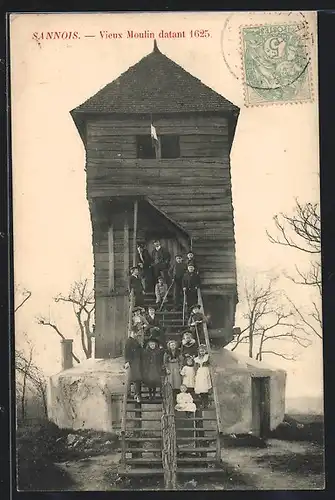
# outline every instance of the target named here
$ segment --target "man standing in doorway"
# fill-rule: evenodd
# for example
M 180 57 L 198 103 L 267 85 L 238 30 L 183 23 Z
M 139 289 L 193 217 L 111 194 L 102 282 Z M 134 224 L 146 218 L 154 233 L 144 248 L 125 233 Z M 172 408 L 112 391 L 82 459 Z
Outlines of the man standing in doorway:
M 153 272 L 154 272 L 155 284 L 160 276 L 164 277 L 163 278 L 165 283 L 169 283 L 169 274 L 168 272 L 171 258 L 170 254 L 167 249 L 163 248 L 159 240 L 154 240 L 154 248 L 152 252 Z

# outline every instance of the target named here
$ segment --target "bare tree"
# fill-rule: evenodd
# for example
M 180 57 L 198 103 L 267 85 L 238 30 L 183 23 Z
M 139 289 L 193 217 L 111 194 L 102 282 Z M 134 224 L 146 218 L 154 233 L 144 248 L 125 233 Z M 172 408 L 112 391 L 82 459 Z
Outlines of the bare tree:
M 273 236 L 268 232 L 266 232 L 271 243 L 282 245 L 299 251 L 310 256 L 310 263 L 308 269 L 303 270 L 295 266 L 296 276 L 285 275 L 293 282 L 299 285 L 312 287 L 317 291 L 320 301 L 312 301 L 308 313 L 304 312 L 299 308 L 290 300 L 291 304 L 298 319 L 307 333 L 313 333 L 318 338 L 322 339 L 322 316 L 320 308 L 322 293 L 321 270 L 321 227 L 319 203 L 300 203 L 296 198 L 295 203 L 295 207 L 292 215 L 281 213 L 275 216 L 274 219 L 277 235 Z
M 92 353 L 92 337 L 94 334 L 94 318 L 95 306 L 94 291 L 89 285 L 89 279 L 78 281 L 76 281 L 71 288 L 69 293 L 65 295 L 60 294 L 54 298 L 54 303 L 66 303 L 71 305 L 79 328 L 81 343 L 82 348 L 86 358 L 90 358 Z M 55 323 L 42 316 L 36 319 L 39 324 L 51 327 L 63 340 L 65 337 Z M 77 362 L 81 362 L 74 354 L 73 357 Z
M 35 393 L 38 398 L 40 398 L 43 408 L 44 416 L 47 416 L 46 380 L 42 372 L 33 361 L 34 347 L 30 341 L 28 341 L 28 354 L 25 354 L 23 350 L 16 350 L 15 355 L 15 369 L 17 374 L 16 381 L 18 394 L 17 395 L 20 401 L 20 415 L 23 421 L 26 415 L 26 402 L 28 389 Z
M 17 390 L 21 389 L 20 400 L 20 411 L 22 420 L 26 419 L 25 418 L 26 400 L 27 386 L 29 378 L 29 374 L 31 370 L 33 354 L 33 348 L 30 344 L 28 356 L 25 356 L 23 352 L 18 350 L 15 353 L 15 368 L 18 374 L 21 374 L 21 382 L 18 382 L 18 376 L 17 379 Z
M 297 344 L 303 347 L 307 347 L 310 343 L 300 324 L 296 321 L 293 311 L 288 307 L 290 303 L 284 303 L 283 297 L 283 293 L 275 287 L 278 278 L 270 278 L 267 283 L 258 284 L 255 278 L 252 281 L 244 280 L 245 311 L 242 316 L 246 323 L 231 343 L 231 350 L 234 351 L 240 344 L 248 344 L 249 357 L 262 361 L 264 354 L 272 354 L 287 359 L 294 359 L 294 356 L 290 356 L 284 349 L 278 347 L 284 341 Z

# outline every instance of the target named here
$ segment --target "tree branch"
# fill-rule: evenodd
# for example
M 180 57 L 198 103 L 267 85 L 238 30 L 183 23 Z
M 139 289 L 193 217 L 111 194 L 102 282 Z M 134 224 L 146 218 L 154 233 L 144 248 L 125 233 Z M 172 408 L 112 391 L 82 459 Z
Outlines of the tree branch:
M 27 300 L 31 297 L 32 293 L 32 292 L 28 290 L 26 291 L 27 295 L 26 296 L 16 308 L 15 306 L 14 313 L 15 313 L 22 307 Z
M 38 324 L 51 327 L 63 340 L 66 340 L 65 336 L 61 333 L 56 324 L 52 323 L 44 318 L 42 317 L 38 317 L 37 320 Z M 80 363 L 80 361 L 78 357 L 72 352 L 72 356 L 74 360 L 78 363 Z

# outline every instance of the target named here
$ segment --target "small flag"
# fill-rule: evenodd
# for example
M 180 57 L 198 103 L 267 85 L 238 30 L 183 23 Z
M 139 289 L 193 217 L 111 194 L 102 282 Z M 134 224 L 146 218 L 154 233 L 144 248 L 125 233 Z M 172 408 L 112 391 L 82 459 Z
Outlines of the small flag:
M 152 139 L 158 142 L 158 138 L 156 130 L 156 129 L 151 123 L 151 135 Z

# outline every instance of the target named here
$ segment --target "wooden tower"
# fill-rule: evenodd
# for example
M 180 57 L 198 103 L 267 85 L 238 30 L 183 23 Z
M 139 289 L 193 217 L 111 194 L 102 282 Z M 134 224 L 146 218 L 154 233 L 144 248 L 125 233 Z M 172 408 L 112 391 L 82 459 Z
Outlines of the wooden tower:
M 205 312 L 211 315 L 210 337 L 212 342 L 223 346 L 231 339 L 237 299 L 234 227 L 230 169 L 230 154 L 239 112 L 238 108 L 160 52 L 155 42 L 153 51 L 92 97 L 70 112 L 86 149 L 87 196 L 92 220 L 96 306 L 96 356 L 104 358 L 119 356 L 122 352 L 127 330 L 129 302 L 128 288 L 129 268 L 133 263 L 137 240 L 145 241 L 150 252 L 153 239 L 159 237 L 173 256 L 177 252 L 185 252 L 192 246 L 200 270 L 201 288 Z M 160 140 L 159 152 L 153 146 L 150 133 L 152 123 Z

